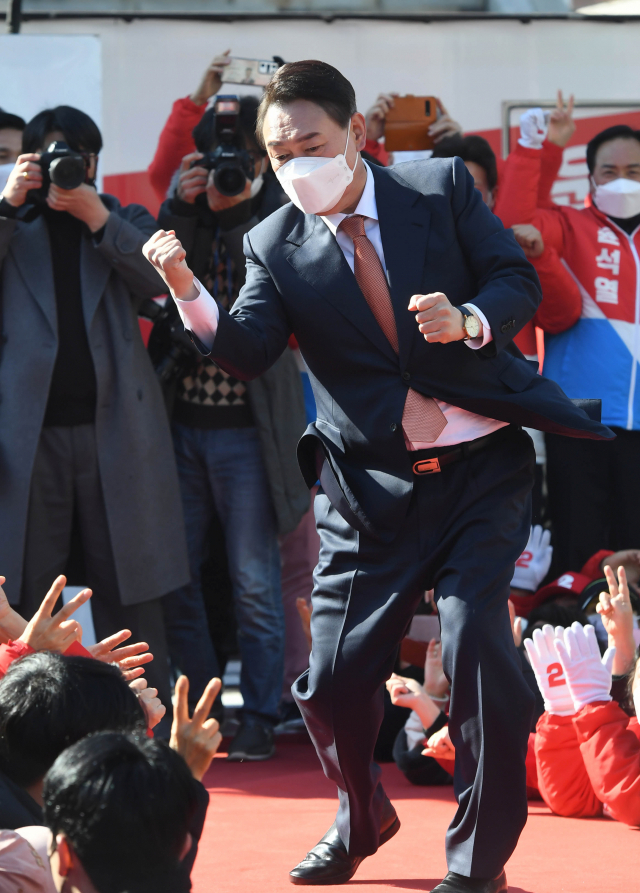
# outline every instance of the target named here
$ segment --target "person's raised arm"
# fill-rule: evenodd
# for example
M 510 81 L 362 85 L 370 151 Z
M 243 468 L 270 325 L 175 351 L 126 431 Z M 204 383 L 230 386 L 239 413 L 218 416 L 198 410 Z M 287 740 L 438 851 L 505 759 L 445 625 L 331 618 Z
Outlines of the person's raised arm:
M 6 581 L 5 576 L 0 576 L 0 643 L 6 644 L 10 641 L 17 640 L 24 631 L 27 625 L 27 621 L 23 618 L 12 608 L 4 591 L 3 586 Z
M 547 135 L 541 150 L 541 162 L 537 201 L 538 208 L 553 208 L 552 193 L 552 187 L 558 175 L 562 162 L 564 149 L 574 134 L 576 127 L 573 115 L 574 98 L 572 94 L 566 104 L 564 101 L 562 91 L 558 90 L 556 107 L 549 116 Z
M 507 227 L 531 223 L 542 233 L 546 246 L 553 246 L 561 255 L 563 250 L 563 236 L 562 223 L 558 210 L 550 210 L 548 194 L 552 184 L 549 179 L 553 165 L 557 162 L 557 158 L 550 159 L 544 148 L 548 130 L 548 123 L 542 109 L 533 108 L 526 111 L 520 118 L 520 137 L 516 146 L 510 153 L 503 166 L 494 212 Z M 562 131 L 562 125 L 558 123 L 558 130 Z
M 614 701 L 607 703 L 598 703 L 586 707 L 573 717 L 573 725 L 576 732 L 583 761 L 594 792 L 600 801 L 606 805 L 610 813 L 616 820 L 632 826 L 640 825 L 640 739 L 631 731 L 629 718 Z
M 633 609 L 631 605 L 626 572 L 624 566 L 618 566 L 618 580 L 611 566 L 607 564 L 604 568 L 609 591 L 600 593 L 599 602 L 596 607 L 608 636 L 609 647 L 617 649 L 615 655 L 612 666 L 612 675 L 621 676 L 626 675 L 635 664 L 636 649 L 633 631 L 634 627 Z
M 148 169 L 150 182 L 156 194 L 161 201 L 165 198 L 173 175 L 178 168 L 183 157 L 195 149 L 192 133 L 193 129 L 200 121 L 206 109 L 208 100 L 219 91 L 222 83 L 221 75 L 230 61 L 229 57 L 230 49 L 215 57 L 205 70 L 196 88 L 189 96 L 176 100 L 160 135 L 155 155 Z
M 266 268 L 253 252 L 249 234 L 245 235 L 246 280 L 231 314 L 217 304 L 211 295 L 201 286 L 186 262 L 186 252 L 174 232 L 159 230 L 143 247 L 144 255 L 163 277 L 174 298 L 186 329 L 191 333 L 198 348 L 204 355 L 208 355 L 227 372 L 242 380 L 251 380 L 269 369 L 286 348 L 291 331 L 278 291 Z
M 537 275 L 518 245 L 512 232 L 505 229 L 496 217 L 486 206 L 462 160 L 456 157 L 452 162 L 452 183 L 451 203 L 459 242 L 468 264 L 477 281 L 478 291 L 470 302 L 487 320 L 493 339 L 479 348 L 484 355 L 493 356 L 512 341 L 514 337 L 534 315 L 542 298 Z
M 537 774 L 540 793 L 547 805 L 558 815 L 592 816 L 601 814 L 601 806 L 594 794 L 580 754 L 576 735 L 571 722 L 575 709 L 571 693 L 564 675 L 557 648 L 557 641 L 563 634 L 563 628 L 545 625 L 542 630 L 536 629 L 531 639 L 525 639 L 525 647 L 544 701 L 545 712 L 537 723 L 535 746 Z
M 70 617 L 74 611 L 91 598 L 91 590 L 85 589 L 73 598 L 54 615 L 53 610 L 66 584 L 65 576 L 59 576 L 54 582 L 49 592 L 19 638 L 23 642 L 35 651 L 52 651 L 63 653 L 81 636 L 81 628 L 79 623 Z
M 209 714 L 221 687 L 221 680 L 216 677 L 209 682 L 197 705 L 192 718 L 189 718 L 188 700 L 189 682 L 187 677 L 181 676 L 176 682 L 174 702 L 174 716 L 171 733 L 170 746 L 182 756 L 196 779 L 201 781 L 209 767 L 222 740 L 218 721 L 214 718 L 209 718 Z

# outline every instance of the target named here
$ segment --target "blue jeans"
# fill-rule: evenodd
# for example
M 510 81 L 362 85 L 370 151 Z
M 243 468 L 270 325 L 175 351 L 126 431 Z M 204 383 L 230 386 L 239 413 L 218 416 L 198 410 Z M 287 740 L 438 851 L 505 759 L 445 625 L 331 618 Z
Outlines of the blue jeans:
M 192 583 L 165 597 L 165 615 L 169 649 L 172 660 L 190 679 L 190 702 L 196 702 L 210 678 L 220 673 L 209 633 L 201 585 L 201 569 L 206 539 L 214 512 L 218 515 L 224 530 L 229 571 L 232 584 L 242 666 L 240 687 L 246 713 L 275 723 L 283 684 L 284 626 L 276 520 L 269 491 L 258 435 L 255 428 L 201 429 L 173 423 L 173 436 L 184 511 Z

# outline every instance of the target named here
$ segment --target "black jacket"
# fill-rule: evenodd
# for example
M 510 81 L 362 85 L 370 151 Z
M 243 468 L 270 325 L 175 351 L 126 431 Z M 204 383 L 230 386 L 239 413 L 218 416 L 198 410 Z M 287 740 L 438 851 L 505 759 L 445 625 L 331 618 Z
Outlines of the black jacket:
M 317 479 L 317 443 L 321 442 L 353 526 L 387 542 L 393 539 L 411 498 L 413 475 L 400 424 L 408 387 L 486 417 L 576 437 L 610 439 L 614 434 L 573 405 L 557 385 L 537 374 L 537 365 L 527 361 L 513 343 L 513 337 L 534 314 L 541 299 L 538 277 L 509 230 L 487 209 L 462 161 L 458 158 L 405 163 L 391 169 L 372 167 L 384 253 L 399 339 L 398 358 L 375 319 L 335 239 L 323 221 L 288 204 L 247 234 L 244 246 L 247 259 L 247 281 L 230 314 L 222 309 L 211 357 L 231 374 L 248 380 L 262 374 L 278 359 L 293 331 L 309 369 L 317 407 L 317 422 L 309 426 L 297 452 L 308 485 Z M 411 295 L 443 291 L 456 306 L 472 301 L 487 316 L 494 340 L 478 352 L 460 342 L 445 344 L 425 342 L 408 307 Z

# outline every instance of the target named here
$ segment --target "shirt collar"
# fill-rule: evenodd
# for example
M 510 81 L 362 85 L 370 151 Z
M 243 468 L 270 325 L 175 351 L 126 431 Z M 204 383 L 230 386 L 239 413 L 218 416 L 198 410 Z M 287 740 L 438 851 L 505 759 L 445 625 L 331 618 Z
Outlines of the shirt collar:
M 378 221 L 378 216 L 375 194 L 375 185 L 372 173 L 368 164 L 363 160 L 366 169 L 367 177 L 364 190 L 354 213 Z M 326 216 L 319 215 L 331 232 L 335 235 L 340 224 L 346 216 L 351 216 L 341 213 L 338 213 Z

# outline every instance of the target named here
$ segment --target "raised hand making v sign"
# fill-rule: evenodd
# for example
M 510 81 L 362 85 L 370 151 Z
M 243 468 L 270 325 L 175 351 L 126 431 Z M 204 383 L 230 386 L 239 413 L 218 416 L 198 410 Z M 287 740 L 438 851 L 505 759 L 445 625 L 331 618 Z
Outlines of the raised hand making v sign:
M 209 718 L 209 714 L 221 686 L 221 680 L 216 677 L 209 682 L 197 705 L 192 718 L 189 718 L 188 700 L 189 682 L 186 676 L 180 676 L 176 683 L 174 701 L 174 717 L 171 733 L 170 746 L 182 756 L 196 779 L 201 781 L 209 767 L 222 739 L 219 729 L 219 722 L 214 718 Z
M 609 589 L 609 593 L 601 592 L 599 598 L 599 602 L 596 608 L 602 619 L 603 624 L 608 636 L 608 643 L 610 648 L 615 648 L 616 652 L 612 667 L 613 674 L 619 676 L 627 674 L 634 665 L 636 647 L 633 633 L 634 623 L 626 572 L 624 566 L 618 566 L 618 580 L 611 566 L 607 565 L 604 569 Z
M 19 640 L 28 645 L 36 651 L 48 650 L 62 653 L 66 651 L 72 643 L 81 637 L 81 627 L 77 620 L 71 619 L 71 614 L 91 598 L 92 592 L 88 589 L 84 589 L 54 615 L 53 610 L 66 584 L 65 576 L 59 576 L 54 582 L 49 592 L 33 617 L 28 623 Z

